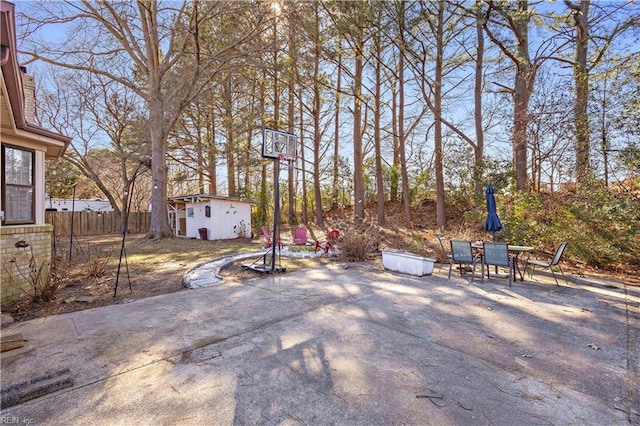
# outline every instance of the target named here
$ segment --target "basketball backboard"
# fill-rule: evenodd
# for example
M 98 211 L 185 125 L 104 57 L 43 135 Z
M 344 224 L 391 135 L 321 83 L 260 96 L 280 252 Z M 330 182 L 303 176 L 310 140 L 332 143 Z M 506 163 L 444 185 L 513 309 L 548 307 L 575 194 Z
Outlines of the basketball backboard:
M 278 159 L 280 154 L 293 155 L 297 155 L 297 137 L 293 134 L 268 128 L 264 128 L 263 131 L 262 156 L 266 158 Z

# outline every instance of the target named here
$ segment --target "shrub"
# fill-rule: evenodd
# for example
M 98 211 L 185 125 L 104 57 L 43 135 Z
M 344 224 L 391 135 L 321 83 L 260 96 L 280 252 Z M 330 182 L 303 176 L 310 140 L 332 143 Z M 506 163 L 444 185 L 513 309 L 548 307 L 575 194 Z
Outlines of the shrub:
M 372 242 L 364 235 L 354 232 L 345 232 L 345 233 L 342 239 L 339 243 L 339 248 L 341 251 L 342 255 L 347 261 L 354 262 L 367 260 L 367 255 L 371 252 L 372 246 Z
M 44 303 L 52 301 L 63 287 L 63 280 L 56 267 L 56 264 L 48 260 L 38 261 L 36 258 L 32 248 L 31 249 L 28 266 L 22 267 L 15 262 L 10 264 L 9 269 L 5 268 L 8 274 L 11 286 L 20 290 L 26 294 L 33 303 Z M 20 282 L 16 282 L 15 275 L 21 277 Z M 13 270 L 15 266 L 15 274 Z
M 551 254 L 560 242 L 569 241 L 566 256 L 590 266 L 609 269 L 618 269 L 624 264 L 636 266 L 640 265 L 640 239 L 638 239 L 640 223 L 635 217 L 640 209 L 640 200 L 628 194 L 617 194 L 595 183 L 584 190 L 578 190 L 574 193 L 550 194 L 539 194 L 525 193 L 499 200 L 498 204 L 504 226 L 501 236 L 504 240 L 535 246 Z
M 111 259 L 110 255 L 102 252 L 92 253 L 89 250 L 87 257 L 85 261 L 85 270 L 88 277 L 94 278 L 98 278 L 103 277 L 106 273 L 108 264 Z

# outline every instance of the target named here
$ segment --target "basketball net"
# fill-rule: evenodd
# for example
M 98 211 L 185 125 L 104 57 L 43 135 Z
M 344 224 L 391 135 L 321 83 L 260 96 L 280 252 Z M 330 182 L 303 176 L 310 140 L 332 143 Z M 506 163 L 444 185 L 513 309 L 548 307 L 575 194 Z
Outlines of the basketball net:
M 293 171 L 293 167 L 298 157 L 294 154 L 290 154 L 282 153 L 278 155 L 278 161 L 287 165 L 289 171 Z

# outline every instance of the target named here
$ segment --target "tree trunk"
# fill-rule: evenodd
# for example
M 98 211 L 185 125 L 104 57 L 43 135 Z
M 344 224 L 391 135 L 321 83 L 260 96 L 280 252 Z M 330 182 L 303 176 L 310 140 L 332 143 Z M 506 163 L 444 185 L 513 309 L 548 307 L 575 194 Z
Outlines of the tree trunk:
M 201 130 L 201 126 L 196 126 L 196 130 L 197 134 L 195 142 L 196 160 L 196 170 L 198 181 L 198 187 L 199 193 L 205 193 L 205 151 L 203 147 L 203 139 Z
M 289 133 L 293 134 L 295 130 L 295 77 L 297 74 L 297 51 L 295 33 L 295 29 L 291 22 L 289 22 L 289 38 L 288 42 L 290 63 L 288 81 L 288 129 Z M 295 206 L 296 202 L 295 191 L 295 176 L 294 167 L 288 167 L 288 224 L 295 224 L 297 221 L 295 215 Z
M 323 217 L 322 198 L 320 180 L 320 152 L 321 136 L 319 111 L 320 103 L 320 98 L 319 89 L 316 82 L 314 85 L 314 114 L 313 118 L 314 122 L 313 149 L 313 182 L 314 186 L 315 208 L 316 224 L 320 227 L 324 225 Z
M 257 227 L 265 226 L 267 223 L 267 209 L 268 205 L 267 194 L 267 163 L 263 158 L 261 168 L 260 190 L 259 201 L 257 216 Z M 258 97 L 260 111 L 265 111 L 266 85 L 268 80 L 267 75 L 267 67 L 264 67 L 262 71 L 262 78 L 263 84 L 260 84 L 260 88 L 259 99 Z M 263 129 L 266 125 L 263 119 L 262 124 Z
M 253 168 L 250 166 L 251 162 L 251 155 L 253 148 L 253 135 L 254 133 L 253 128 L 249 128 L 247 132 L 247 136 L 244 155 L 244 176 L 242 185 L 243 189 L 239 195 L 239 196 L 244 197 L 248 197 L 251 191 L 252 182 L 251 180 L 252 172 Z
M 322 47 L 320 41 L 320 22 L 318 2 L 314 2 L 314 11 L 315 23 L 313 37 L 314 35 L 314 57 L 313 100 L 313 179 L 315 206 L 315 212 L 316 224 L 321 227 L 324 225 L 323 216 L 322 198 L 320 180 L 320 147 L 322 135 L 320 127 L 321 91 L 319 78 Z M 338 182 L 337 169 L 337 155 L 334 159 L 334 172 L 333 202 L 337 205 L 337 188 Z M 338 149 L 338 139 L 339 105 L 339 94 L 336 99 L 337 105 L 335 119 L 336 126 L 335 145 L 335 153 Z M 338 68 L 338 78 L 337 82 L 339 91 L 341 79 L 340 65 Z M 340 55 L 339 57 L 339 66 L 340 64 Z
M 301 205 L 301 219 L 302 223 L 307 224 L 309 219 L 308 215 L 307 186 L 306 164 L 305 159 L 305 146 L 301 143 L 304 139 L 304 113 L 303 108 L 299 108 L 299 152 L 301 171 L 301 187 L 302 196 Z M 298 85 L 299 93 L 299 100 L 303 99 L 303 89 L 301 84 Z
M 479 2 L 476 2 L 477 11 L 476 12 L 476 30 L 477 42 L 475 72 L 474 97 L 474 115 L 476 142 L 474 149 L 474 171 L 475 191 L 479 199 L 481 199 L 483 191 L 482 179 L 484 171 L 484 162 L 483 158 L 484 148 L 484 137 L 482 115 L 482 93 L 484 46 L 483 17 Z
M 208 176 L 209 186 L 208 193 L 213 194 L 217 194 L 217 169 L 216 162 L 217 150 L 215 142 L 215 132 L 216 130 L 213 111 L 209 110 L 208 114 L 209 118 L 207 125 L 207 154 Z
M 364 67 L 364 60 L 363 55 L 364 43 L 362 34 L 360 33 L 356 36 L 355 57 L 354 90 L 353 130 L 354 178 L 354 218 L 357 221 L 364 219 L 364 196 L 363 173 L 364 158 L 363 154 L 362 133 L 362 82 Z
M 601 104 L 602 108 L 601 117 L 601 149 L 603 157 L 604 177 L 605 187 L 609 187 L 609 147 L 607 127 L 606 118 L 606 113 L 608 104 L 607 81 L 606 77 L 603 82 L 603 91 Z
M 395 86 L 395 81 L 391 86 L 392 96 L 392 106 L 391 111 L 392 117 L 391 121 L 393 148 L 393 159 L 390 174 L 390 201 L 394 204 L 398 202 L 399 182 L 399 175 L 398 171 L 400 167 L 399 142 L 398 133 L 397 104 L 397 99 L 398 95 Z
M 444 1 L 440 0 L 438 6 L 436 25 L 436 59 L 435 70 L 434 93 L 434 139 L 435 161 L 436 187 L 436 219 L 438 229 L 445 229 L 447 224 L 446 216 L 445 197 L 443 166 L 444 161 L 443 154 L 442 125 L 442 97 L 444 49 L 444 10 L 445 6 Z
M 146 99 L 149 111 L 149 124 L 152 159 L 151 169 L 154 182 L 151 200 L 152 210 L 148 237 L 155 239 L 173 236 L 168 220 L 167 203 L 167 164 L 166 160 L 167 150 L 167 133 L 164 106 L 164 99 L 162 91 L 162 77 L 160 67 L 160 45 L 158 37 L 157 14 L 157 4 L 147 7 L 139 3 L 142 25 L 148 31 L 145 39 L 148 85 L 148 95 Z
M 374 110 L 374 138 L 375 160 L 376 190 L 377 188 L 377 224 L 381 226 L 385 225 L 385 204 L 384 181 L 382 162 L 381 141 L 381 97 L 382 75 L 382 64 L 381 62 L 382 50 L 380 42 L 380 32 L 374 36 L 374 45 L 376 58 L 375 69 L 375 87 Z M 380 22 L 380 16 L 377 21 Z
M 589 93 L 589 74 L 587 66 L 587 62 L 589 37 L 589 21 L 588 17 L 590 2 L 589 0 L 580 0 L 578 7 L 574 14 L 574 19 L 576 31 L 576 57 L 574 65 L 574 73 L 576 97 L 574 106 L 576 166 L 576 184 L 581 187 L 587 184 L 590 173 L 590 162 L 589 119 L 587 110 Z
M 226 139 L 226 151 L 228 196 L 233 197 L 237 196 L 236 185 L 236 147 L 233 105 L 231 82 L 231 75 L 227 75 L 222 88 L 223 93 L 222 100 L 224 106 L 223 113 L 223 120 Z
M 516 182 L 516 191 L 528 191 L 528 183 L 527 136 L 528 114 L 528 106 L 531 93 L 529 88 L 532 78 L 531 71 L 526 64 L 518 64 L 516 72 L 514 96 L 514 119 L 513 142 L 513 160 Z
M 246 147 L 243 156 L 244 158 L 243 163 L 245 174 L 243 181 L 243 190 L 241 196 L 245 197 L 249 197 L 252 191 L 252 177 L 255 170 L 252 166 L 253 136 L 255 133 L 255 129 L 253 126 L 249 126 L 247 133 Z M 252 96 L 250 103 L 250 117 L 256 117 L 256 98 Z M 256 93 L 257 89 L 257 85 L 256 80 L 253 80 L 251 84 L 252 89 L 252 93 Z
M 258 208 L 257 226 L 263 226 L 267 224 L 267 219 L 268 219 L 266 210 L 268 205 L 267 192 L 267 165 L 263 162 L 261 169 L 260 197 L 260 202 Z
M 528 180 L 527 141 L 528 107 L 535 77 L 535 66 L 531 64 L 528 49 L 528 0 L 519 0 L 518 5 L 518 13 L 515 18 L 515 30 L 518 39 L 517 48 L 517 58 L 514 97 L 514 119 L 513 142 L 513 159 L 516 182 L 516 191 L 528 191 Z
M 511 59 L 515 67 L 515 80 L 513 92 L 514 109 L 513 114 L 513 164 L 517 191 L 527 191 L 529 186 L 528 177 L 527 143 L 528 107 L 531 94 L 533 90 L 538 63 L 531 61 L 529 53 L 528 32 L 528 27 L 531 16 L 528 10 L 528 0 L 517 0 L 517 10 L 509 10 L 510 3 L 501 3 L 489 1 L 489 15 L 492 11 L 497 11 L 505 21 L 499 25 L 509 29 L 513 34 L 516 44 L 515 52 L 511 51 L 499 38 L 494 35 L 485 21 L 483 26 L 489 37 L 503 53 Z M 542 62 L 541 58 L 538 62 Z
M 173 235 L 169 223 L 166 205 L 167 195 L 167 165 L 166 161 L 167 147 L 166 135 L 162 125 L 164 123 L 163 116 L 163 105 L 159 78 L 151 78 L 152 84 L 149 90 L 150 97 L 148 102 L 149 112 L 149 121 L 152 156 L 151 167 L 154 183 L 152 192 L 151 203 L 153 207 L 151 213 L 150 227 L 147 237 L 155 239 L 169 237 Z
M 406 47 L 404 43 L 404 36 L 405 26 L 404 28 L 405 12 L 404 3 L 400 3 L 400 14 L 399 18 L 400 26 L 399 32 L 400 36 L 400 42 L 398 58 L 398 134 L 399 156 L 402 180 L 402 190 L 403 208 L 406 222 L 411 226 L 412 222 L 411 205 L 411 198 L 408 173 L 406 153 L 406 145 L 404 123 L 404 118 L 405 100 L 404 93 L 405 89 L 404 85 L 405 81 L 404 76 L 405 69 L 404 62 L 406 51 Z
M 338 198 L 339 200 L 339 189 L 340 185 L 339 178 L 339 143 L 340 137 L 339 133 L 340 129 L 340 105 L 342 85 L 342 51 L 340 47 L 338 50 L 338 60 L 336 84 L 335 113 L 334 122 L 333 169 L 332 204 L 331 208 L 335 210 L 339 207 Z

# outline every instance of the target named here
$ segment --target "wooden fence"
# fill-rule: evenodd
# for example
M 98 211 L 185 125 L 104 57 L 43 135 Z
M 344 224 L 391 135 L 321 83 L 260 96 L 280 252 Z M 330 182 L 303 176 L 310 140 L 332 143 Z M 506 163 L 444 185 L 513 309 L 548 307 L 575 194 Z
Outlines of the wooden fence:
M 113 212 L 101 212 L 89 211 L 75 212 L 45 211 L 45 222 L 54 225 L 54 235 L 64 237 L 70 236 L 72 216 L 73 213 L 73 230 L 75 236 L 114 234 L 122 234 L 122 230 L 121 216 Z M 145 233 L 149 230 L 151 213 L 149 212 L 132 212 L 129 214 L 128 229 L 129 233 Z

